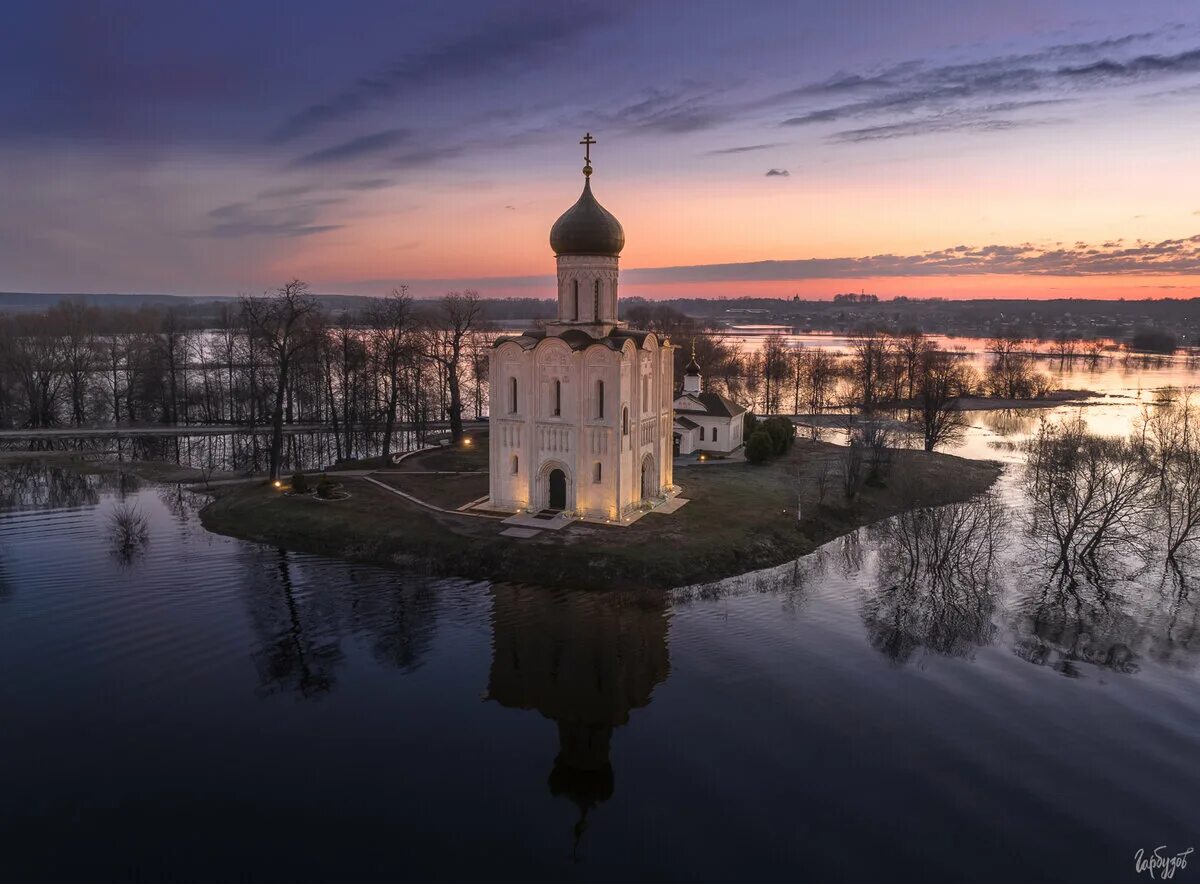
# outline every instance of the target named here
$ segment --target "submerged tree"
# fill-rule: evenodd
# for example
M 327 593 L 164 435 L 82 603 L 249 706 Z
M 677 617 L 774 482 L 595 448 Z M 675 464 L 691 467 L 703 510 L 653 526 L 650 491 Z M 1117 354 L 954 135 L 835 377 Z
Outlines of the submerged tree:
M 1146 461 L 1134 444 L 1124 440 L 1101 437 L 1089 433 L 1081 418 L 1053 425 L 1044 422 L 1028 446 L 1029 456 L 1025 480 L 1031 503 L 1029 514 L 1030 536 L 1043 543 L 1052 556 L 1051 573 L 1072 576 L 1078 566 L 1094 577 L 1100 572 L 1105 554 L 1125 550 L 1141 553 L 1147 546 L 1146 520 L 1153 514 Z

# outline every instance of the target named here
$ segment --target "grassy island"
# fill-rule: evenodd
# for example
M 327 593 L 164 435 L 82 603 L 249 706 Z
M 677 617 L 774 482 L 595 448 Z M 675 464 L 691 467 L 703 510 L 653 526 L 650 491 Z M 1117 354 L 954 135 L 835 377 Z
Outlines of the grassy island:
M 678 468 L 674 477 L 688 503 L 673 514 L 649 513 L 628 528 L 578 523 L 559 531 L 542 531 L 530 538 L 503 537 L 501 519 L 457 513 L 453 510 L 487 493 L 486 439 L 477 436 L 470 447 L 429 451 L 409 457 L 398 467 L 331 472 L 349 498 L 335 501 L 282 493 L 263 481 L 213 486 L 213 500 L 200 514 L 206 528 L 219 533 L 303 551 L 397 566 L 411 573 L 582 587 L 670 587 L 701 583 L 781 564 L 853 529 L 917 506 L 937 505 L 963 500 L 987 489 L 1001 472 L 998 464 L 914 451 L 897 451 L 888 482 L 864 488 L 848 503 L 841 488 L 841 464 L 846 449 L 825 443 L 799 440 L 787 454 L 764 465 L 714 462 Z

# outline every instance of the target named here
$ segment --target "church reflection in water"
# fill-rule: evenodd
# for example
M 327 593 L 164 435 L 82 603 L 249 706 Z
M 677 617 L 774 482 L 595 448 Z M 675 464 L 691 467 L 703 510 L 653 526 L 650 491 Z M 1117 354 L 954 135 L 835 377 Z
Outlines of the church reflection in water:
M 666 680 L 669 673 L 667 603 L 662 593 L 553 591 L 540 587 L 497 585 L 492 588 L 493 655 L 486 698 L 509 708 L 536 710 L 557 724 L 560 746 L 547 779 L 551 794 L 571 799 L 580 809 L 575 829 L 576 848 L 585 829 L 588 812 L 613 795 L 614 777 L 610 754 L 614 731 L 629 722 L 631 711 L 648 705 L 654 688 Z

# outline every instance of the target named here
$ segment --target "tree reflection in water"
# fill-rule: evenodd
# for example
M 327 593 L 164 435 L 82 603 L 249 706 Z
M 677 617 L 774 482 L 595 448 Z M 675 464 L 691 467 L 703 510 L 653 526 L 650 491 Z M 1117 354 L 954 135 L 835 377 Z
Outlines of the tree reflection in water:
M 878 585 L 865 601 L 862 614 L 872 645 L 894 661 L 903 664 L 922 648 L 947 656 L 969 656 L 976 647 L 989 643 L 997 631 L 991 620 L 996 603 L 992 584 L 1000 537 L 1007 520 L 1005 509 L 996 496 L 986 493 L 967 502 L 910 511 L 880 524 L 872 531 L 879 545 Z
M 38 462 L 25 462 L 8 465 L 0 470 L 0 511 L 24 509 L 66 509 L 97 505 L 101 491 L 119 489 L 122 476 L 110 474 L 90 475 Z
M 1005 437 L 1027 435 L 1033 430 L 1037 422 L 1038 418 L 1032 414 L 1029 409 L 998 409 L 979 411 L 977 420 L 998 436 Z
M 430 582 L 401 577 L 375 568 L 363 568 L 358 575 L 352 566 L 298 558 L 281 550 L 250 550 L 246 566 L 245 596 L 258 645 L 252 655 L 260 675 L 260 694 L 293 693 L 307 699 L 320 698 L 336 686 L 336 672 L 346 658 L 341 645 L 342 638 L 361 638 L 378 662 L 407 671 L 418 668 L 432 644 L 436 627 L 436 589 Z M 338 578 L 336 588 L 323 578 L 324 569 L 334 569 Z M 346 580 L 345 568 L 351 567 L 350 579 Z
M 631 710 L 648 705 L 654 688 L 669 675 L 667 606 L 663 593 L 554 591 L 538 587 L 497 585 L 492 588 L 493 657 L 486 698 L 509 708 L 536 710 L 557 723 L 560 747 L 547 782 L 552 794 L 571 798 L 581 813 L 573 831 L 576 858 L 589 811 L 611 797 L 615 783 L 609 751 L 614 730 L 628 722 Z
M 1053 563 L 1035 561 L 1018 570 L 1032 590 L 1014 600 L 1014 654 L 1030 663 L 1049 667 L 1067 677 L 1081 677 L 1083 663 L 1123 674 L 1137 673 L 1142 655 L 1164 665 L 1193 666 L 1200 647 L 1200 609 L 1188 586 L 1188 577 L 1179 565 L 1168 564 L 1156 581 L 1151 570 L 1135 557 L 1110 550 L 1089 556 L 1084 564 L 1055 570 Z

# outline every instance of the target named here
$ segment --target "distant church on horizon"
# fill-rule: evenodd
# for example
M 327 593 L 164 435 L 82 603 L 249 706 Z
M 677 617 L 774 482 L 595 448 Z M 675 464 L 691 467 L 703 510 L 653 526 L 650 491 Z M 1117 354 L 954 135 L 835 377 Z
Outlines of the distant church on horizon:
M 557 317 L 543 328 L 496 339 L 491 355 L 489 405 L 489 508 L 624 523 L 652 506 L 674 511 L 672 466 L 674 412 L 673 345 L 653 332 L 630 329 L 618 319 L 618 261 L 626 239 L 621 223 L 595 199 L 591 189 L 590 146 L 596 142 L 588 133 L 580 143 L 586 146 L 582 196 L 551 226 L 550 243 L 557 260 Z

